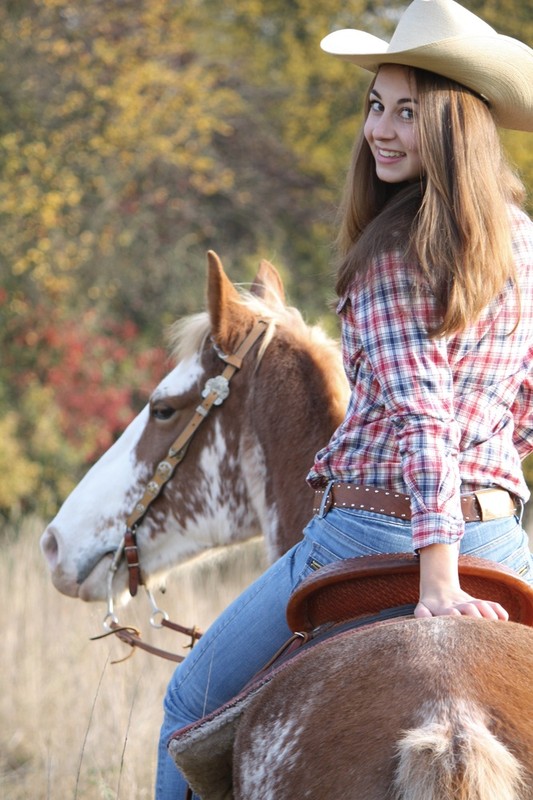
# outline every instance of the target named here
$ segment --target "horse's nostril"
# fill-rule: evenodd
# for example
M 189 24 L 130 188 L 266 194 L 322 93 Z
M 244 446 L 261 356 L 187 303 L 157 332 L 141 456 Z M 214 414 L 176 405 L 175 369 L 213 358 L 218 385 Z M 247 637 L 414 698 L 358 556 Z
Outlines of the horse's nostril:
M 49 567 L 49 569 L 53 571 L 56 567 L 59 559 L 59 548 L 57 536 L 52 528 L 48 528 L 43 534 L 41 538 L 41 549 Z

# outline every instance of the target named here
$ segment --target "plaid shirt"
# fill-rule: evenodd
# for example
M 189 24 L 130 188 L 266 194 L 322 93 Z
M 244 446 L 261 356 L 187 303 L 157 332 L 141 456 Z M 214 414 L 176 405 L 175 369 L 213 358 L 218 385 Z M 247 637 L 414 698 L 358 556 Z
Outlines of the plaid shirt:
M 526 501 L 530 495 L 519 463 L 533 448 L 533 222 L 515 207 L 511 212 L 514 251 L 521 296 L 520 308 L 511 282 L 484 311 L 477 323 L 462 333 L 430 339 L 425 331 L 436 318 L 435 300 L 430 291 L 414 290 L 414 265 L 405 263 L 397 252 L 383 255 L 337 306 L 342 322 L 342 343 L 344 366 L 352 391 L 346 416 L 327 446 L 318 453 L 307 481 L 317 487 L 331 480 L 357 483 L 406 493 L 411 497 L 413 544 L 415 550 L 433 543 L 458 541 L 465 530 L 460 507 L 460 494 L 487 487 L 503 487 Z M 512 332 L 521 308 L 520 326 Z

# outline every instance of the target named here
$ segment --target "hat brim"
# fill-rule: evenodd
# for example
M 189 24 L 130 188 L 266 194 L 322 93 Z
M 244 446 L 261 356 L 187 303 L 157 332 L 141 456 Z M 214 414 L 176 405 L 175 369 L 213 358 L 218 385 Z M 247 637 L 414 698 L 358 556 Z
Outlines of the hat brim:
M 356 64 L 372 72 L 376 72 L 382 64 L 396 64 L 419 68 L 445 76 L 471 89 L 487 99 L 498 124 L 504 127 L 518 130 L 533 131 L 533 51 L 524 44 L 512 38 L 500 35 L 455 37 L 409 49 L 393 50 L 387 42 L 363 31 L 346 29 L 332 32 L 321 41 L 321 48 L 327 53 Z

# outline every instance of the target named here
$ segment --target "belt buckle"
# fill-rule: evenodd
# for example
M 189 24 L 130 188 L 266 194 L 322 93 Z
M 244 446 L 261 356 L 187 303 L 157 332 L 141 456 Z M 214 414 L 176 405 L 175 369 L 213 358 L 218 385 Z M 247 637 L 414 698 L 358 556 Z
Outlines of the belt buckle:
M 321 508 L 322 516 L 325 516 L 333 506 L 334 499 L 333 498 L 333 486 L 330 484 L 325 491 L 325 496 L 321 504 Z
M 330 510 L 333 504 L 333 495 L 332 488 L 333 482 L 330 482 L 327 487 L 322 490 L 315 490 L 315 497 L 320 496 L 320 501 L 315 500 L 313 511 L 315 513 L 322 517 Z
M 516 508 L 509 493 L 502 489 L 488 489 L 484 489 L 474 492 L 475 496 L 480 508 L 482 522 L 499 519 L 515 514 Z

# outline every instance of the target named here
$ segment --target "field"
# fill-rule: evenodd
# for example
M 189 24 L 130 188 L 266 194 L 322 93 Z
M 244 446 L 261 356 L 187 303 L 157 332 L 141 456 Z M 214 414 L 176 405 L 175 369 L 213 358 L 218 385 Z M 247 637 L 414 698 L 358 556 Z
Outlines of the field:
M 51 584 L 37 545 L 43 526 L 38 520 L 28 520 L 20 532 L 4 532 L 0 563 L 0 681 L 0 797 L 4 800 L 146 800 L 153 797 L 156 751 L 164 690 L 175 665 L 138 650 L 123 664 L 110 663 L 131 653 L 131 649 L 114 640 L 89 641 L 91 636 L 101 634 L 105 605 L 89 605 L 60 595 Z M 265 561 L 260 541 L 218 552 L 177 570 L 168 580 L 166 594 L 157 596 L 158 603 L 170 613 L 171 619 L 203 629 L 262 569 Z M 149 606 L 143 593 L 118 612 L 120 621 L 140 627 L 145 641 L 178 652 L 183 640 L 171 631 L 153 631 L 148 624 Z M 532 531 L 530 514 L 527 529 Z
M 110 662 L 129 654 L 131 649 L 114 640 L 90 641 L 90 637 L 101 633 L 105 605 L 89 605 L 60 595 L 51 584 L 39 552 L 38 540 L 43 524 L 29 520 L 17 536 L 4 534 L 0 566 L 0 629 L 3 635 L 0 650 L 0 797 L 6 800 L 143 800 L 153 797 L 156 750 L 164 690 L 175 665 L 137 650 L 126 662 L 114 665 Z M 156 598 L 174 620 L 204 629 L 214 617 L 263 567 L 263 553 L 259 541 L 214 555 L 177 570 L 167 583 L 167 593 Z M 144 593 L 118 612 L 120 621 L 138 626 L 147 641 L 178 652 L 181 638 L 169 631 L 151 631 L 148 621 L 149 609 Z

